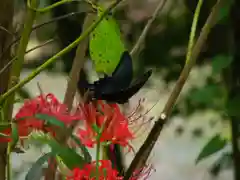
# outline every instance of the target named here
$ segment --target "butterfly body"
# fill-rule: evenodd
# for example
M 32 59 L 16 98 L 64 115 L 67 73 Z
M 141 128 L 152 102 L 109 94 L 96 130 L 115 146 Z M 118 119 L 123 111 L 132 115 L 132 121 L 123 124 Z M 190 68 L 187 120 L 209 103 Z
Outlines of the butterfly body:
M 104 78 L 100 78 L 97 82 L 96 80 L 93 84 L 79 84 L 80 87 L 83 87 L 89 89 L 92 93 L 92 97 L 93 99 L 97 99 L 106 100 L 107 102 L 114 103 L 124 104 L 125 103 L 135 94 L 136 94 L 147 81 L 151 75 L 152 74 L 152 70 L 150 70 L 145 73 L 141 76 L 139 77 L 131 84 L 133 77 L 133 70 L 132 59 L 127 50 L 122 55 L 119 63 L 112 75 L 113 76 L 105 76 Z

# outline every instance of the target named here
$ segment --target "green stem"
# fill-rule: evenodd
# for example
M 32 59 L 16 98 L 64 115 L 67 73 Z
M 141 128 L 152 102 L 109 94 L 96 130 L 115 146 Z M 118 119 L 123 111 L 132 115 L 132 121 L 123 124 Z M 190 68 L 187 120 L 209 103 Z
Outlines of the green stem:
M 29 8 L 37 12 L 42 13 L 46 12 L 58 6 L 63 4 L 73 2 L 77 0 L 62 0 L 46 7 L 45 8 L 41 8 L 37 9 L 37 8 L 32 6 L 31 4 L 31 0 L 28 0 L 27 3 L 28 8 Z
M 7 152 L 7 168 L 6 166 L 7 170 L 7 180 L 11 180 L 12 179 L 12 175 L 11 162 L 11 143 L 8 143 Z
M 101 21 L 117 4 L 121 2 L 122 1 L 118 0 L 111 4 L 97 20 L 90 26 L 88 28 L 85 32 L 83 32 L 81 36 L 68 46 L 55 55 L 49 59 L 44 63 L 40 66 L 27 77 L 24 79 L 19 83 L 13 87 L 9 89 L 6 93 L 1 96 L 0 97 L 0 104 L 7 98 L 11 95 L 17 90 L 22 87 L 27 83 L 29 82 L 41 72 L 63 55 L 70 51 L 73 48 L 79 44 L 77 43 L 79 43 L 91 33 Z
M 30 9 L 28 9 L 27 13 L 27 17 L 25 22 L 24 27 L 20 41 L 17 51 L 17 56 L 16 54 L 17 59 L 12 65 L 10 78 L 8 87 L 10 88 L 16 84 L 20 76 L 21 71 L 23 66 L 25 54 L 28 43 L 30 36 L 33 24 L 36 16 L 36 12 Z M 11 118 L 14 100 L 14 91 L 11 95 L 7 100 L 5 105 L 4 106 L 5 121 L 7 121 Z M 32 0 L 32 5 L 33 7 L 37 7 L 38 3 L 38 0 Z
M 99 180 L 99 164 L 100 156 L 100 152 L 101 146 L 99 138 L 97 141 L 96 156 L 96 180 Z
M 200 10 L 203 3 L 203 0 L 199 0 L 195 11 L 193 20 L 191 29 L 189 41 L 188 46 L 186 59 L 186 63 L 188 63 L 190 59 L 192 54 L 192 50 L 194 45 L 194 40 L 195 38 L 197 25 L 200 13 Z

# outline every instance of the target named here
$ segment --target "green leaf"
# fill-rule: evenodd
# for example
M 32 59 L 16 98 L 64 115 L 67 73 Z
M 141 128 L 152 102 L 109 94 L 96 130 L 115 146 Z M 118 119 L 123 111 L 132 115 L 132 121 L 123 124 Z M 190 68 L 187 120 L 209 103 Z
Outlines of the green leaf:
M 212 68 L 213 74 L 217 74 L 221 73 L 221 71 L 225 68 L 229 66 L 233 59 L 232 56 L 222 55 L 217 55 L 219 56 L 215 56 L 212 60 Z
M 224 148 L 227 142 L 226 140 L 222 139 L 220 135 L 218 134 L 211 139 L 210 140 L 204 147 L 200 153 L 196 160 L 196 164 L 200 161 L 217 152 Z
M 224 6 L 220 9 L 218 19 L 218 21 L 223 21 L 227 20 L 228 16 L 229 16 L 231 7 L 233 3 L 233 0 L 229 0 L 227 1 L 226 1 Z
M 11 128 L 11 123 L 3 123 L 1 124 L 0 125 L 0 131 L 2 131 L 6 129 Z
M 57 156 L 56 155 L 56 159 L 59 170 L 61 174 L 66 176 L 70 174 L 71 172 L 70 168 L 69 170 L 68 168 L 63 161 L 61 157 Z
M 17 143 L 19 139 L 18 128 L 16 123 L 12 123 L 11 127 L 12 131 L 11 136 L 12 141 L 11 142 L 11 147 L 14 147 Z
M 82 167 L 84 163 L 86 163 L 83 157 L 81 156 L 72 149 L 68 147 L 61 145 L 54 139 L 43 133 L 34 133 L 36 134 L 31 134 L 31 138 L 43 144 L 47 144 L 50 146 L 53 153 L 61 157 L 61 158 L 69 169 L 71 169 L 75 167 Z
M 85 161 L 89 163 L 90 162 L 92 161 L 91 155 L 90 154 L 87 148 L 85 148 L 87 147 L 83 145 L 79 139 L 80 138 L 78 138 L 74 135 L 72 133 L 71 137 L 77 145 L 78 145 L 82 152 L 84 156 Z
M 53 116 L 50 116 L 46 114 L 37 114 L 34 116 L 38 119 L 43 120 L 48 124 L 61 127 L 61 128 L 65 128 L 65 124 L 64 123 Z
M 213 103 L 220 98 L 221 100 L 223 93 L 221 87 L 218 85 L 217 85 L 211 84 L 213 85 L 208 85 L 200 89 L 193 90 L 189 95 L 190 100 L 194 103 L 199 103 L 207 105 L 211 104 L 215 104 Z
M 228 115 L 233 116 L 240 117 L 240 95 L 237 95 L 233 98 L 229 99 L 226 105 L 226 107 Z
M 50 157 L 54 156 L 55 155 L 51 152 L 46 154 L 45 154 L 38 159 L 32 166 L 29 170 L 25 177 L 25 180 L 37 180 L 41 178 L 42 176 L 42 167 L 45 162 L 47 162 Z
M 99 23 L 99 24 L 90 35 L 90 40 L 89 44 L 90 52 L 90 56 L 95 65 L 96 70 L 97 72 L 101 72 L 109 75 L 112 74 L 119 62 L 122 54 L 125 50 L 125 47 L 121 39 L 121 35 L 120 30 L 116 22 L 112 16 L 108 15 Z M 103 11 L 99 11 L 97 16 L 100 16 L 102 12 Z
M 21 98 L 22 99 L 30 99 L 31 97 L 30 93 L 29 92 L 26 88 L 23 87 L 21 88 L 17 91 L 16 90 L 17 96 L 18 94 Z

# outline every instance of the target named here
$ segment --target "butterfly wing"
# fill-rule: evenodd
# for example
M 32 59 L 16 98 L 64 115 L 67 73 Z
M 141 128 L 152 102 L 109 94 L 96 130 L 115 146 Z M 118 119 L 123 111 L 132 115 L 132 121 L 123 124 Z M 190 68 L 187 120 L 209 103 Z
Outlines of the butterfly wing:
M 128 51 L 124 51 L 122 55 L 119 63 L 112 75 L 112 78 L 119 84 L 120 88 L 121 89 L 129 87 L 133 78 L 133 68 L 132 59 Z
M 99 80 L 94 82 L 94 84 L 79 84 L 80 87 L 88 88 L 89 89 L 95 91 L 96 94 L 100 94 L 103 92 L 109 94 L 107 93 L 111 93 L 120 89 L 124 89 L 128 87 L 131 83 L 133 75 L 132 59 L 128 51 L 126 51 L 122 54 L 121 59 L 112 76 L 105 76 L 104 78 L 100 78 Z
M 140 77 L 135 81 L 134 82 L 129 88 L 122 89 L 114 92 L 108 93 L 103 92 L 101 93 L 94 94 L 94 98 L 99 99 L 105 100 L 109 102 L 123 104 L 127 102 L 130 98 L 140 90 L 147 81 L 151 75 L 152 74 L 152 70 L 149 70 Z

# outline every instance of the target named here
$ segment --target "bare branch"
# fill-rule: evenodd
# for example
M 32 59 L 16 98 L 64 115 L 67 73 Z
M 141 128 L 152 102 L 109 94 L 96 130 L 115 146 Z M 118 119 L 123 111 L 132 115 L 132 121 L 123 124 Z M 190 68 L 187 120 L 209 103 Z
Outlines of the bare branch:
M 168 0 L 159 0 L 159 2 L 155 10 L 152 15 L 149 19 L 147 23 L 144 28 L 144 29 L 141 34 L 134 46 L 130 53 L 132 55 L 134 55 L 143 45 L 145 38 L 153 22 L 156 18 L 159 13 L 163 8 L 167 1 Z
M 55 41 L 57 39 L 51 39 L 43 43 L 32 48 L 27 51 L 26 50 L 26 54 L 31 52 L 42 47 L 47 45 Z M 9 61 L 0 71 L 0 76 L 9 66 L 10 68 L 10 65 L 18 58 L 16 57 L 15 57 Z

